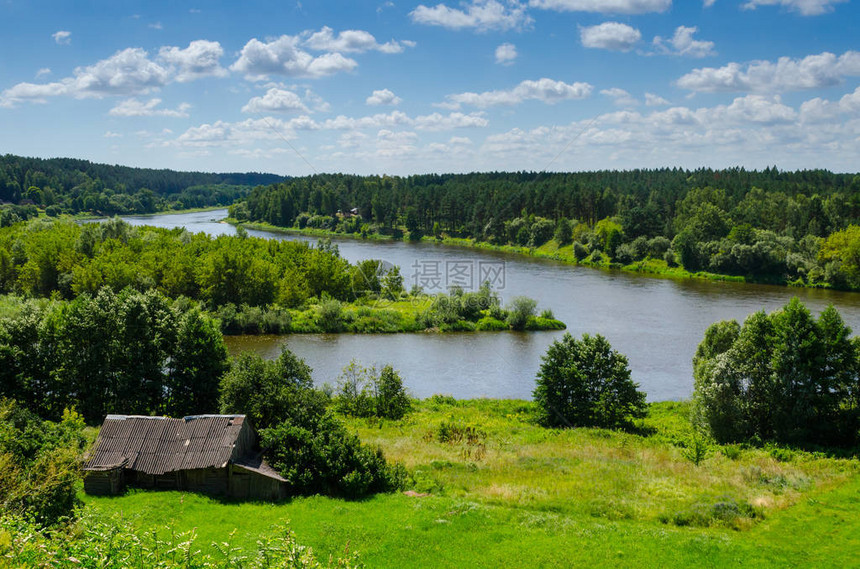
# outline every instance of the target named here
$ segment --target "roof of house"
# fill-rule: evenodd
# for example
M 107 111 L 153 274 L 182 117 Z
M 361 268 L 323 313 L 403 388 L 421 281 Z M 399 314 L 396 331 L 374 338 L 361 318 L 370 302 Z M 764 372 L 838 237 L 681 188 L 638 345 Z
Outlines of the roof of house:
M 206 415 L 190 416 L 179 419 L 163 417 L 108 415 L 103 423 L 93 452 L 85 466 L 86 470 L 95 471 L 121 467 L 151 475 L 157 475 L 188 469 L 223 468 L 231 461 L 236 443 L 245 421 L 245 415 Z M 253 469 L 263 475 L 284 480 L 257 456 L 252 455 L 247 457 L 238 457 L 235 463 L 254 465 Z

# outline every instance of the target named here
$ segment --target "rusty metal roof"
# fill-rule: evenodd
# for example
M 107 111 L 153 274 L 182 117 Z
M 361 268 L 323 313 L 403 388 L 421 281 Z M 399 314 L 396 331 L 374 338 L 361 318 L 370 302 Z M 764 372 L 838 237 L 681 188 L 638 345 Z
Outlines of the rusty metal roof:
M 152 475 L 158 475 L 179 470 L 224 467 L 230 461 L 245 419 L 245 415 L 209 415 L 191 416 L 178 419 L 163 417 L 108 415 L 103 424 L 91 457 L 85 466 L 86 470 L 97 470 L 124 463 L 126 468 Z

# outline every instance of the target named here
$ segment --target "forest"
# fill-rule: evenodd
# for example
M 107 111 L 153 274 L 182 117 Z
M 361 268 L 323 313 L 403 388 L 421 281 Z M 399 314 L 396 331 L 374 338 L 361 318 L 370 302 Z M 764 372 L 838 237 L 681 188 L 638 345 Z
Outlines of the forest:
M 98 164 L 84 160 L 65 158 L 44 159 L 23 157 L 8 154 L 0 156 L 0 201 L 20 206 L 30 205 L 45 209 L 50 216 L 62 213 L 121 214 L 141 214 L 176 209 L 183 209 L 229 204 L 246 194 L 252 186 L 281 182 L 283 177 L 271 174 L 253 173 L 229 173 L 221 174 L 126 167 L 117 165 Z M 16 220 L 7 213 L 0 221 L 5 226 Z
M 298 229 L 314 229 L 361 235 L 379 234 L 411 238 L 460 238 L 498 246 L 545 248 L 575 262 L 601 266 L 643 265 L 640 269 L 655 273 L 678 266 L 690 273 L 703 272 L 741 277 L 754 281 L 851 289 L 860 288 L 856 250 L 860 244 L 860 176 L 817 170 L 785 172 L 772 167 L 758 172 L 739 168 L 724 170 L 694 170 L 672 169 L 563 173 L 495 173 L 398 177 L 323 175 L 299 178 L 256 189 L 230 208 L 232 219 Z

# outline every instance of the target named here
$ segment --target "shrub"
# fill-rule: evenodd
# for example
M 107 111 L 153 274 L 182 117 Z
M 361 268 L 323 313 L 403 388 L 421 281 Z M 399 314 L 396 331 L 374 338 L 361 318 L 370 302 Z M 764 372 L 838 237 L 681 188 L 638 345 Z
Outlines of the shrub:
M 585 334 L 579 341 L 568 333 L 560 340 L 553 342 L 544 356 L 538 375 L 534 397 L 539 409 L 539 420 L 543 425 L 553 427 L 600 427 L 609 428 L 630 427 L 632 418 L 644 417 L 646 411 L 645 395 L 631 379 L 626 357 L 612 349 L 608 341 L 601 335 L 592 336 Z
M 344 426 L 327 412 L 314 423 L 300 425 L 287 421 L 261 432 L 261 440 L 270 462 L 288 482 L 291 494 L 307 495 L 320 494 L 356 498 L 372 493 L 393 491 L 402 488 L 406 481 L 406 470 L 400 465 L 388 465 L 380 449 L 373 449 L 361 444 L 357 436 L 349 434 Z
M 390 365 L 387 365 L 382 368 L 376 381 L 376 414 L 380 417 L 390 419 L 399 419 L 406 415 L 411 409 L 411 402 L 403 385 L 402 380 L 397 371 Z
M 343 311 L 342 304 L 338 301 L 333 299 L 329 299 L 321 302 L 316 311 L 316 321 L 319 327 L 325 332 L 336 332 L 340 331 L 343 325 Z
M 516 296 L 511 301 L 507 307 L 508 314 L 507 319 L 507 323 L 513 330 L 524 330 L 530 317 L 534 316 L 537 304 L 538 303 L 534 300 L 524 296 Z
M 487 316 L 480 319 L 475 326 L 475 330 L 480 331 L 499 331 L 508 330 L 508 326 L 506 323 L 491 316 Z
M 411 408 L 411 403 L 399 375 L 391 365 L 385 365 L 379 373 L 373 368 L 363 368 L 354 359 L 343 370 L 339 378 L 336 399 L 338 410 L 342 413 L 358 417 L 368 417 L 373 416 L 390 419 L 401 419 Z
M 579 261 L 584 260 L 589 254 L 589 252 L 585 245 L 577 241 L 573 245 L 573 251 L 575 258 Z
M 76 486 L 80 479 L 80 455 L 86 442 L 82 433 L 85 425 L 82 417 L 73 411 L 66 410 L 60 422 L 43 421 L 13 401 L 0 400 L 0 503 L 4 510 L 28 517 L 41 525 L 54 525 L 75 515 L 75 509 L 79 504 L 76 493 Z

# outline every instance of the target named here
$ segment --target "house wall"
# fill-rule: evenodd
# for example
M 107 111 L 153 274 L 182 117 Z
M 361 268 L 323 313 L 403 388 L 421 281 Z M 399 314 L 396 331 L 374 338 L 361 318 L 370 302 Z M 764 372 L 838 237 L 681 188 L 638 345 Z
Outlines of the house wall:
M 230 478 L 230 497 L 242 500 L 276 501 L 286 497 L 286 484 L 280 481 L 230 464 L 231 471 Z
M 123 469 L 119 468 L 115 469 L 102 471 L 86 471 L 84 474 L 84 489 L 87 494 L 94 495 L 118 495 L 124 490 L 125 484 L 125 479 Z

